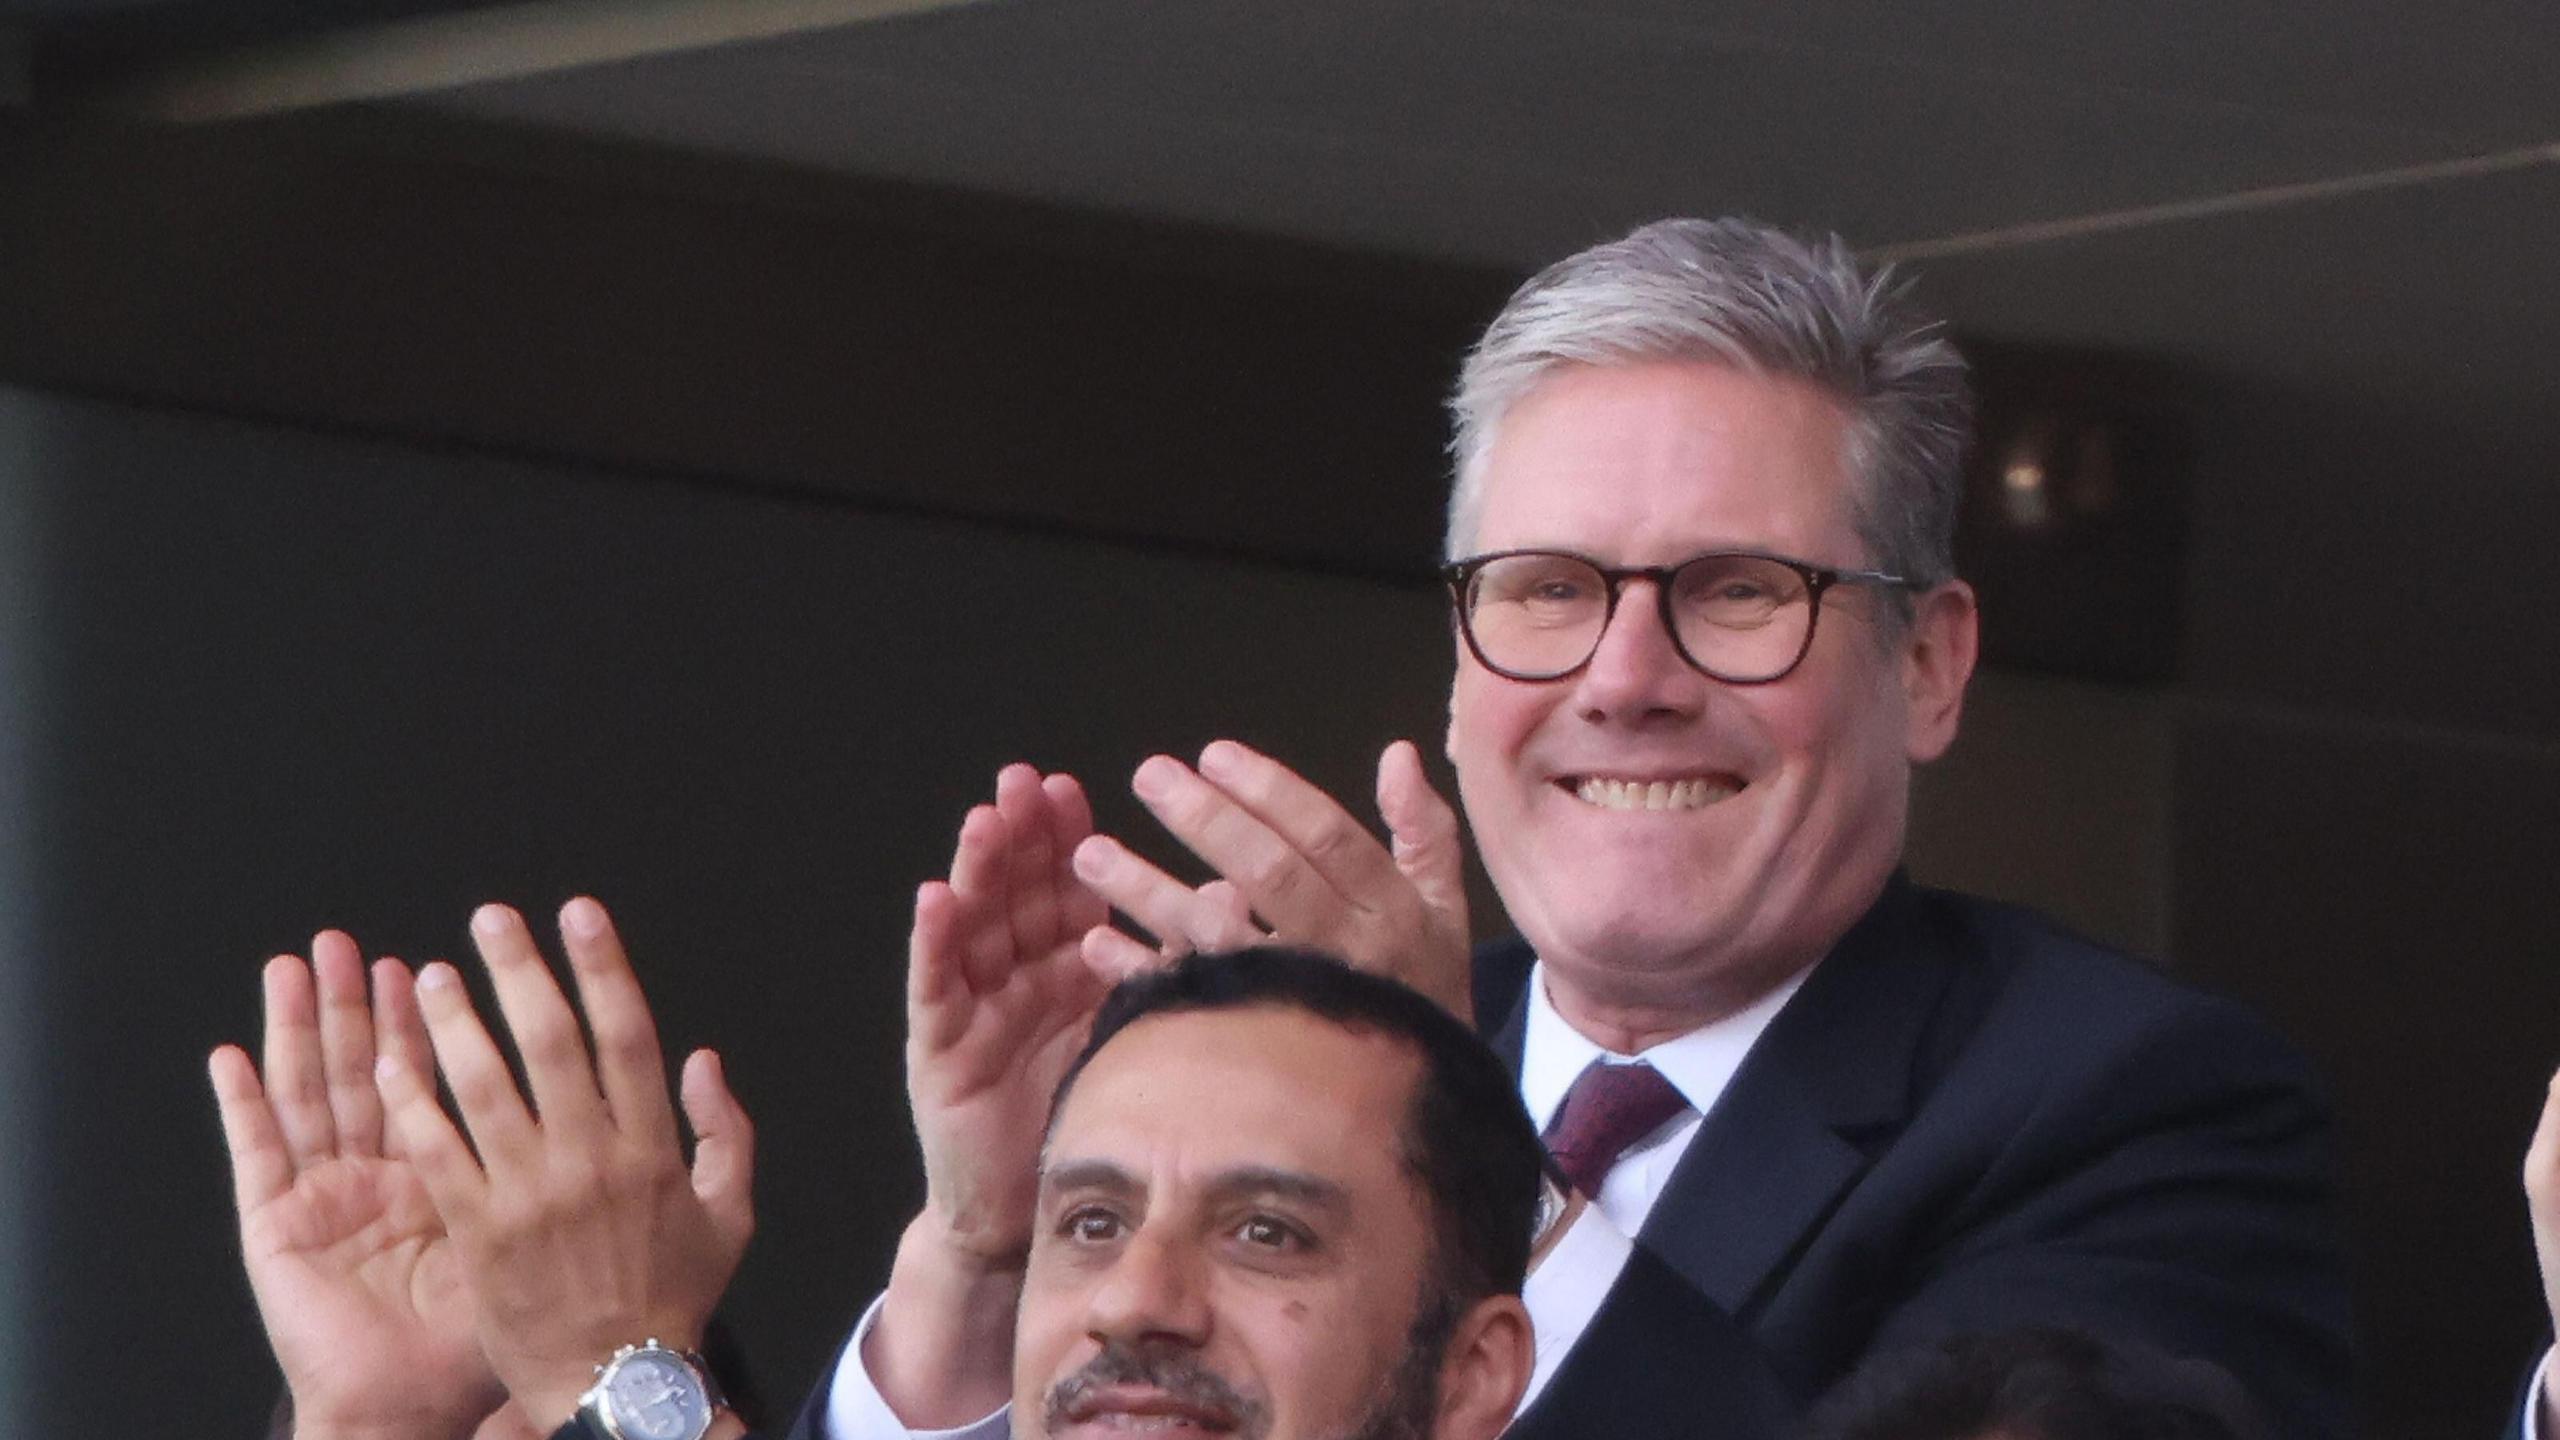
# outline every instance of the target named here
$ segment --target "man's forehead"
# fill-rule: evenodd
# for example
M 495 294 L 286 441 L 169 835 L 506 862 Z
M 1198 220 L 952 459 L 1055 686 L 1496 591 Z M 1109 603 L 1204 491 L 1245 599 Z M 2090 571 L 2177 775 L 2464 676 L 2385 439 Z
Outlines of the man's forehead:
M 1496 429 L 1483 477 L 1475 549 L 1576 542 L 1588 531 L 1647 554 L 1604 557 L 1630 563 L 1659 548 L 1773 548 L 1833 539 L 1852 523 L 1848 416 L 1833 397 L 1808 381 L 1748 372 L 1712 362 L 1664 362 L 1572 367 L 1556 372 L 1521 397 Z
M 1050 1143 L 1101 1131 L 1215 1137 L 1335 1141 L 1352 1133 L 1381 1144 L 1397 1137 L 1420 1067 L 1409 1047 L 1375 1030 L 1348 1027 L 1290 1006 L 1257 1005 L 1223 1009 L 1158 1012 L 1142 1017 L 1111 1037 L 1093 1056 L 1060 1105 Z

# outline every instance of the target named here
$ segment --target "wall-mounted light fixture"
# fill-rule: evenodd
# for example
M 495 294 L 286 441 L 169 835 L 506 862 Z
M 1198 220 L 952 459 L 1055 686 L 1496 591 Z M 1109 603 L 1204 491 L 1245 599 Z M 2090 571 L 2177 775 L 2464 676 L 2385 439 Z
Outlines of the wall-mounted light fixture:
M 1982 594 L 1986 661 L 2002 667 L 2121 682 L 2164 683 L 2176 677 L 2184 586 L 2188 442 L 2181 382 L 2169 368 L 2128 357 L 1968 344 L 1981 391 L 1980 419 L 1959 532 L 1959 569 Z

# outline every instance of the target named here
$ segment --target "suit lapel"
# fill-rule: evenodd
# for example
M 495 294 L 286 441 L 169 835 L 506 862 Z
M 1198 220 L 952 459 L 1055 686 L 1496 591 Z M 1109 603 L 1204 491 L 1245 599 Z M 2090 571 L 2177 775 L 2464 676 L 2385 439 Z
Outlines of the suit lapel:
M 1731 1314 L 1745 1318 L 1782 1265 L 1801 1248 L 1868 1166 L 1876 1138 L 1899 1127 L 1909 1113 L 1915 1053 L 1952 971 L 1952 951 L 1934 941 L 1924 898 L 1897 874 L 1872 909 L 1826 957 L 1757 1043 L 1685 1153 L 1637 1238 Z
M 1514 937 L 1480 946 L 1473 957 L 1472 978 L 1476 1028 L 1517 1079 L 1523 1063 L 1528 1009 L 1527 986 L 1535 956 L 1525 940 Z

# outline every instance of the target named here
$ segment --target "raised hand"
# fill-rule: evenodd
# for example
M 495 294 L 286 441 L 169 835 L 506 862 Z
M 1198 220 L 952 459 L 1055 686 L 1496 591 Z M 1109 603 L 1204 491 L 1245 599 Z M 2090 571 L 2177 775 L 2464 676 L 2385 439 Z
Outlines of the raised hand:
M 2549 1315 L 2560 1318 L 2560 1074 L 2554 1074 L 2546 1093 L 2545 1103 L 2523 1164 L 2523 1175 L 2543 1291 Z M 2554 1374 L 2540 1388 L 2540 1434 L 2560 1434 L 2560 1397 L 2555 1397 L 2551 1381 L 2560 1377 Z
M 681 1096 L 697 1144 L 690 1169 L 684 1161 L 654 1021 L 603 906 L 583 897 L 564 906 L 559 923 L 595 1047 L 592 1062 L 574 1013 L 519 915 L 504 906 L 484 906 L 471 927 L 523 1065 L 533 1104 L 529 1110 L 453 968 L 438 961 L 420 971 L 416 994 L 434 1050 L 472 1140 L 468 1147 L 436 1101 L 425 1070 L 404 1056 L 386 1055 L 376 1074 L 388 1117 L 451 1235 L 477 1309 L 479 1342 L 519 1411 L 539 1427 L 567 1421 L 599 1364 L 621 1346 L 654 1337 L 671 1346 L 694 1347 L 751 1234 L 752 1131 L 711 1051 L 697 1051 L 684 1065 Z
M 1335 800 L 1285 766 L 1234 741 L 1220 740 L 1203 749 L 1197 769 L 1160 755 L 1139 766 L 1132 788 L 1162 824 L 1221 877 L 1201 887 L 1188 887 L 1108 837 L 1096 836 L 1076 850 L 1076 872 L 1093 889 L 1160 939 L 1156 949 L 1105 925 L 1087 934 L 1086 956 L 1099 971 L 1117 976 L 1195 949 L 1225 949 L 1272 940 L 1317 949 L 1412 985 L 1464 1019 L 1472 1019 L 1462 852 L 1455 813 L 1431 787 L 1412 743 L 1396 741 L 1380 757 L 1376 799 L 1391 839 L 1384 845 Z
M 999 773 L 995 804 L 976 807 L 965 817 L 948 879 L 919 888 L 909 954 L 907 1071 L 909 1094 L 924 1156 L 928 1212 L 942 1221 L 954 1243 L 992 1262 L 1018 1268 L 1029 1248 L 1038 1156 L 1053 1090 L 1087 1035 L 1106 986 L 1081 960 L 1081 938 L 1108 917 L 1104 903 L 1073 876 L 1069 856 L 1092 830 L 1089 806 L 1075 780 L 1016 764 Z
M 1075 878 L 1069 857 L 1092 830 L 1090 807 L 1074 779 L 1015 764 L 998 774 L 995 803 L 973 808 L 963 821 L 949 876 L 919 887 L 909 949 L 907 1083 L 925 1169 L 926 1204 L 903 1238 L 879 1320 L 865 1340 L 864 1361 L 883 1397 L 910 1426 L 944 1428 L 977 1420 L 1009 1394 L 1012 1317 L 1031 1237 L 1039 1155 L 1053 1092 L 1087 1036 L 1108 983 L 1083 962 L 1081 940 L 1108 917 L 1104 902 Z
M 403 965 L 385 958 L 374 966 L 371 1004 L 361 954 L 348 936 L 331 930 L 313 938 L 310 966 L 294 955 L 276 956 L 264 970 L 264 1074 L 238 1046 L 213 1051 L 209 1066 L 231 1162 L 244 1261 L 265 1327 L 294 1400 L 297 1435 L 306 1440 L 331 1435 L 465 1436 L 506 1399 L 475 1338 L 475 1309 L 453 1246 L 415 1168 L 385 1137 L 384 1115 L 372 1081 L 377 1053 L 423 1066 L 428 1046 Z

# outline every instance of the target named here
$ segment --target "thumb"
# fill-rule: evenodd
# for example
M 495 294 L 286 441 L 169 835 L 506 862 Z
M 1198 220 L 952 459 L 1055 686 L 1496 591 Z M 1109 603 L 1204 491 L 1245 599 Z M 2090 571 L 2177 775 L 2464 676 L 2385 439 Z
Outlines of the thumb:
M 683 1067 L 680 1089 L 683 1108 L 697 1144 L 691 1173 L 693 1189 L 721 1230 L 741 1251 L 753 1229 L 752 1186 L 754 1134 L 752 1124 L 726 1082 L 725 1069 L 716 1052 L 706 1049 L 693 1052 Z
M 1377 804 L 1390 833 L 1392 854 L 1399 869 L 1414 886 L 1445 932 L 1463 940 L 1468 932 L 1463 857 L 1458 820 L 1454 811 L 1429 783 L 1417 747 L 1409 740 L 1396 740 L 1381 755 L 1377 785 Z

